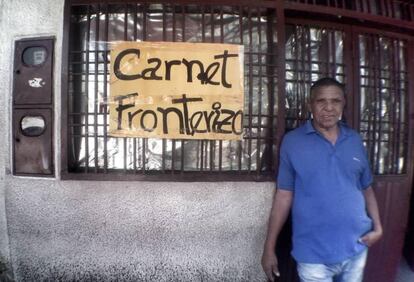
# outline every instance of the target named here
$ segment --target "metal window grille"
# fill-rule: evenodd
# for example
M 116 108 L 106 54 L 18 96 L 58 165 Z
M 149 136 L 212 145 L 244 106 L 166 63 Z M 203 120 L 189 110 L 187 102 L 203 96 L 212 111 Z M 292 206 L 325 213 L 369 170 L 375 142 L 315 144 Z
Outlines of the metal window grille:
M 106 4 L 95 4 L 75 5 L 71 6 L 70 45 L 69 49 L 68 138 L 69 142 L 68 165 L 69 172 L 99 173 L 117 172 L 139 174 L 174 174 L 205 171 L 218 173 L 235 172 L 257 176 L 274 173 L 274 144 L 277 107 L 277 86 L 275 57 L 276 25 L 275 10 L 263 7 L 217 5 L 191 5 L 135 3 L 118 5 Z M 132 41 L 167 41 L 216 42 L 242 44 L 245 46 L 245 107 L 243 141 L 168 140 L 140 138 L 114 138 L 107 135 L 109 119 L 107 101 L 109 90 L 109 50 L 110 42 L 119 40 Z
M 322 77 L 334 77 L 341 82 L 345 82 L 345 64 L 343 58 L 343 52 L 344 31 L 327 28 L 322 28 L 306 25 L 287 25 L 286 28 L 286 74 L 286 116 L 285 118 L 287 131 L 292 130 L 305 122 L 309 117 L 307 105 L 310 88 L 313 82 Z
M 359 58 L 360 120 L 359 128 L 368 151 L 369 157 L 375 174 L 399 174 L 406 173 L 408 141 L 408 87 L 407 58 L 407 42 L 404 40 L 371 34 L 360 34 L 358 38 Z
M 326 6 L 328 7 L 348 10 L 358 12 L 375 15 L 398 19 L 400 20 L 413 21 L 414 19 L 414 5 L 412 1 L 402 0 L 358 0 L 354 1 L 346 0 L 288 0 L 288 2 L 302 3 L 312 5 Z

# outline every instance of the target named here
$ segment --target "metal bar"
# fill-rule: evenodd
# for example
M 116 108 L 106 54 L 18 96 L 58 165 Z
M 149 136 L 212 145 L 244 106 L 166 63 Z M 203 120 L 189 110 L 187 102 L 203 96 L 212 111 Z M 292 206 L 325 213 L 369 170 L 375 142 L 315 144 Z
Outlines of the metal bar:
M 121 171 L 112 168 L 107 174 L 100 174 L 90 173 L 86 174 L 74 173 L 62 173 L 61 178 L 63 180 L 84 180 L 107 181 L 141 181 L 164 182 L 199 182 L 201 178 L 202 181 L 209 182 L 229 181 L 233 182 L 252 181 L 258 180 L 243 172 L 236 174 L 232 171 L 223 171 L 222 174 L 209 174 L 202 172 L 188 171 L 181 174 L 170 175 L 168 174 L 162 174 L 156 171 L 151 171 L 145 174 L 126 174 Z M 266 173 L 260 177 L 259 181 L 274 182 L 274 177 L 273 173 Z M 397 175 L 396 179 L 401 179 Z
M 185 29 L 186 31 L 185 25 L 186 27 L 185 20 L 186 15 L 185 10 L 185 6 L 183 5 L 181 6 L 182 14 L 182 18 L 181 22 L 182 30 L 182 41 L 185 42 L 186 42 Z
M 98 97 L 98 75 L 99 59 L 98 55 L 99 45 L 100 22 L 100 4 L 97 4 L 96 19 L 96 27 L 95 48 L 95 72 L 94 105 L 94 157 L 95 173 L 99 172 L 98 171 L 98 150 L 97 129 L 97 113 L 98 109 L 97 105 Z
M 298 34 L 298 30 L 301 32 L 305 28 L 298 25 L 294 25 L 295 31 L 294 30 L 295 46 L 295 51 L 294 68 L 293 72 L 295 77 L 295 84 L 294 86 L 296 90 L 294 94 L 296 97 L 295 102 L 296 106 L 295 107 L 296 113 L 294 117 L 294 127 L 297 127 L 297 123 L 296 119 L 298 115 L 298 111 L 299 107 L 298 101 L 300 100 L 300 89 L 299 74 L 300 74 L 299 70 L 301 67 L 304 71 L 304 65 L 303 61 L 305 56 L 301 56 L 301 60 L 299 60 L 299 44 L 303 43 L 303 34 L 302 34 L 300 42 L 299 41 Z M 284 58 L 287 55 L 283 54 Z M 288 129 L 292 129 L 294 128 L 290 128 Z
M 223 19 L 224 21 L 223 16 L 223 6 L 220 6 L 220 43 L 224 43 L 224 30 Z
M 90 49 L 89 51 L 91 20 L 91 14 L 90 7 L 88 4 L 87 9 L 87 23 L 86 42 L 87 40 L 85 57 L 86 63 L 85 70 L 86 74 L 85 77 L 85 81 L 86 111 L 87 112 L 89 111 L 88 106 L 89 108 L 89 57 Z M 89 168 L 89 136 L 88 138 L 89 132 L 89 115 L 85 115 L 85 136 L 86 134 L 85 143 L 85 173 L 87 173 Z
M 249 101 L 248 110 L 249 114 L 248 127 L 248 133 L 249 131 L 247 143 L 248 141 L 248 172 L 252 171 L 251 170 L 251 165 L 252 159 L 251 155 L 252 149 L 252 124 L 253 102 L 253 83 L 254 83 L 252 75 L 253 74 L 253 70 L 251 65 L 249 65 Z M 248 7 L 248 23 L 249 45 L 249 50 L 252 51 L 253 49 L 253 44 L 252 23 L 251 9 L 252 8 Z M 249 62 L 251 63 L 253 62 L 253 58 L 252 54 L 249 54 Z
M 167 24 L 166 5 L 168 4 L 163 4 L 162 7 L 162 39 L 163 41 L 167 41 Z M 175 140 L 172 140 L 171 157 L 171 173 L 174 173 L 175 167 Z M 163 146 L 162 151 L 163 149 L 163 158 L 164 160 L 165 150 L 165 142 L 166 142 L 163 138 Z M 165 172 L 165 161 L 163 164 L 163 172 Z M 173 33 L 173 42 L 174 40 L 174 31 Z
M 142 173 L 145 174 L 146 168 L 146 156 L 145 151 L 146 153 L 147 143 L 148 139 L 146 138 L 141 138 L 142 146 Z
M 107 118 L 108 110 L 107 106 L 108 100 L 108 89 L 107 85 L 108 81 L 107 77 L 108 69 L 108 52 L 107 49 L 104 54 L 103 52 L 104 67 L 104 71 L 103 100 L 104 106 L 103 110 L 104 114 L 103 116 L 104 120 L 104 125 L 103 129 L 104 135 L 103 151 L 104 157 L 103 155 L 104 161 L 104 172 L 107 173 L 108 166 L 107 145 L 108 141 L 107 134 L 107 125 L 108 121 Z M 108 14 L 108 5 L 106 2 L 105 7 L 105 18 L 104 41 L 108 42 L 109 19 Z
M 361 3 L 362 0 L 356 0 L 355 3 L 355 11 L 362 12 L 363 12 L 362 6 Z
M 392 149 L 388 156 L 388 160 L 387 160 L 390 171 L 388 172 L 391 174 L 396 174 L 398 165 L 396 161 L 398 158 L 397 147 L 398 149 L 399 121 L 397 109 L 398 107 L 397 97 L 399 96 L 398 81 L 398 69 L 399 71 L 398 57 L 395 55 L 398 55 L 398 39 L 391 39 L 390 53 L 393 58 L 390 62 L 392 64 L 392 68 L 390 68 L 390 74 L 392 78 L 391 82 L 392 82 L 393 89 L 391 92 L 390 106 L 391 108 L 391 117 L 390 121 L 391 127 L 388 127 L 389 137 L 391 141 Z
M 381 127 L 382 120 L 381 113 L 376 110 L 381 108 L 382 97 L 381 92 L 381 81 L 378 77 L 378 73 L 382 62 L 382 56 L 381 47 L 379 43 L 379 39 L 378 35 L 373 36 L 375 49 L 377 48 L 378 52 L 376 58 L 373 58 L 374 66 L 373 64 L 374 70 L 374 86 L 375 104 L 374 102 L 375 108 L 375 113 L 376 118 L 374 120 L 374 129 L 372 139 L 378 147 L 375 158 L 375 163 L 376 171 L 379 172 L 380 158 L 381 147 L 379 142 L 375 135 L 378 131 L 378 135 L 381 136 L 382 132 Z M 378 117 L 378 122 L 377 120 Z
M 86 137 L 85 135 L 80 133 L 81 134 L 73 134 L 73 136 L 78 138 L 79 137 Z M 267 137 L 257 137 L 260 138 L 262 140 L 271 140 L 271 138 Z M 105 136 L 102 134 L 98 134 L 98 138 L 102 138 Z M 110 168 L 107 169 L 110 170 Z M 185 138 L 184 140 L 186 140 Z
M 202 18 L 202 42 L 206 42 L 205 34 L 206 32 L 206 15 L 205 17 L 206 10 L 206 6 L 204 5 L 201 6 Z M 203 171 L 204 167 L 204 140 L 200 140 L 198 141 L 200 148 L 200 171 Z
M 412 39 L 407 41 L 407 46 L 404 46 L 406 63 L 405 69 L 408 71 L 408 75 L 406 77 L 406 96 L 405 103 L 402 103 L 402 105 L 405 109 L 404 114 L 405 112 L 404 120 L 407 124 L 406 128 L 407 134 L 408 139 L 406 145 L 403 149 L 403 155 L 405 158 L 405 170 L 403 169 L 403 173 L 407 173 L 412 180 L 413 173 L 414 159 L 414 148 L 413 144 L 414 136 L 414 126 L 413 119 L 411 118 L 414 111 L 413 94 L 414 96 L 414 83 L 408 83 L 408 81 L 414 81 L 414 56 L 413 52 L 414 48 L 414 42 Z
M 394 1 L 393 0 L 389 0 L 389 3 L 391 12 L 391 16 L 392 18 L 396 18 L 396 14 L 394 5 Z
M 252 0 L 238 0 L 237 3 L 241 5 L 256 7 L 259 6 L 266 8 L 275 8 L 275 4 L 274 1 L 264 0 L 250 1 Z M 101 3 L 103 0 L 71 0 L 72 5 L 84 5 L 96 3 Z M 231 0 L 210 0 L 207 2 L 211 5 L 232 5 L 237 1 Z M 171 0 L 159 0 L 155 1 L 153 0 L 140 0 L 140 2 L 145 4 L 152 3 L 156 2 L 162 4 L 167 4 L 171 3 Z M 199 5 L 201 0 L 179 0 L 180 4 L 188 4 Z M 124 3 L 130 3 L 132 0 L 111 0 L 110 3 L 116 3 L 120 4 Z
M 244 11 L 243 6 L 239 6 L 239 19 L 240 37 L 240 44 L 243 44 L 244 46 L 244 32 L 243 23 Z M 242 144 L 243 140 L 239 140 L 238 142 L 237 140 L 237 146 L 238 164 L 238 170 L 239 174 L 241 173 L 242 169 Z
M 261 150 L 261 142 L 260 142 L 262 118 L 261 114 L 262 100 L 262 92 L 263 88 L 262 81 L 262 64 L 261 66 L 262 60 L 262 50 L 261 46 L 262 44 L 262 40 L 261 31 L 262 33 L 261 24 L 261 11 L 259 7 L 257 10 L 258 16 L 257 14 L 258 20 L 258 38 L 259 42 L 258 47 L 259 58 L 258 56 L 259 70 L 259 80 L 258 103 L 258 126 L 256 148 L 256 168 L 257 176 L 259 176 L 261 171 L 261 154 L 260 156 Z
M 184 172 L 184 167 L 185 157 L 184 159 L 185 151 L 185 142 L 183 139 L 179 142 L 181 142 L 181 146 L 180 167 L 181 174 L 185 173 Z M 183 5 L 182 8 L 183 17 L 182 21 L 183 31 L 182 30 L 183 36 L 182 35 L 183 41 L 186 41 L 185 36 L 185 29 L 186 31 L 185 24 L 185 10 Z M 173 153 L 172 160 L 172 172 L 174 172 L 174 166 L 175 160 L 174 155 L 175 157 L 176 140 L 173 140 L 172 143 L 172 149 Z
M 213 171 L 215 167 L 214 155 L 215 149 L 214 151 L 215 145 L 215 140 L 211 140 L 209 141 L 210 147 L 210 149 L 209 156 L 210 154 L 209 158 L 210 158 L 209 162 L 210 167 L 210 171 Z
M 144 3 L 142 6 L 142 35 L 143 41 L 146 41 L 147 39 L 147 3 Z M 146 172 L 146 161 L 147 157 L 145 156 L 147 155 L 146 153 L 148 145 L 148 138 L 141 138 L 142 142 L 142 173 L 145 174 Z
M 214 165 L 214 148 L 215 142 L 214 140 L 210 140 L 206 142 L 210 143 L 209 144 L 210 153 L 209 156 L 210 159 L 209 160 L 210 171 L 213 171 Z M 214 9 L 211 5 L 210 8 L 210 13 L 211 31 L 211 42 L 214 43 L 215 41 L 215 32 L 214 28 L 215 16 Z M 207 155 L 207 143 L 206 145 L 206 157 Z M 207 158 L 206 160 L 206 168 L 207 166 Z
M 167 33 L 166 35 L 167 23 L 166 8 L 166 4 L 163 4 L 162 7 L 162 26 L 163 30 L 162 31 L 162 35 L 163 41 L 167 41 Z
M 176 14 L 175 5 L 172 5 L 172 33 L 173 31 L 172 37 L 172 41 L 175 42 L 176 42 Z
M 337 42 L 336 38 L 336 34 L 335 30 L 332 30 L 330 34 L 331 35 L 332 57 L 332 74 L 331 72 L 332 77 L 336 78 L 337 71 L 336 56 L 336 42 Z M 343 40 L 343 37 L 340 39 Z M 345 80 L 344 81 L 345 83 Z
M 161 142 L 162 142 L 162 151 L 161 170 L 164 174 L 165 172 L 166 164 L 165 159 L 166 161 L 166 144 L 167 140 L 163 138 Z M 163 41 L 166 41 L 166 22 L 165 7 L 165 3 L 163 6 L 163 32 L 162 30 L 163 36 Z M 173 38 L 173 43 L 175 40 L 175 35 L 176 31 L 175 22 L 175 7 L 176 6 L 172 5 L 173 15 Z
M 128 35 L 128 4 L 125 4 L 124 9 L 125 9 L 124 14 L 124 23 L 123 40 L 126 41 L 127 41 Z M 124 172 L 128 171 L 127 170 L 127 142 L 129 138 L 125 137 L 122 138 L 123 142 L 123 156 Z
M 378 14 L 382 16 L 386 16 L 386 13 L 385 4 L 384 0 L 380 0 L 379 3 L 379 10 L 380 10 Z
M 202 42 L 205 42 L 205 6 L 203 5 L 201 5 L 202 21 Z
M 143 41 L 146 41 L 147 39 L 147 5 L 145 2 L 142 7 L 143 11 L 142 12 L 143 16 L 142 31 L 142 35 Z
M 359 72 L 355 69 L 359 67 L 358 63 L 360 60 L 358 54 L 358 50 L 357 37 L 353 32 L 352 27 L 349 26 L 345 28 L 342 34 L 343 46 L 343 57 L 342 59 L 345 65 L 343 65 L 344 77 L 345 89 L 347 94 L 345 98 L 346 98 L 346 103 L 349 107 L 346 107 L 346 120 L 347 124 L 353 128 L 360 128 L 358 123 L 360 109 L 359 102 L 360 90 L 359 85 L 358 74 Z M 354 95 L 350 94 L 353 93 Z
M 286 70 L 285 53 L 286 32 L 285 23 L 285 5 L 288 3 L 282 0 L 276 0 L 276 21 L 277 43 L 278 41 L 277 48 L 277 98 L 278 108 L 276 130 L 276 137 L 274 141 L 275 148 L 278 148 L 285 130 L 285 113 L 286 85 L 285 74 Z M 278 158 L 274 166 L 277 167 L 278 163 Z
M 213 43 L 215 42 L 215 38 L 214 21 L 214 8 L 210 6 L 210 19 L 211 27 L 210 25 L 211 31 L 211 42 Z
M 367 141 L 368 151 L 370 152 L 369 156 L 371 164 L 374 164 L 375 150 L 374 136 L 372 135 L 375 134 L 375 127 L 373 128 L 373 118 L 371 114 L 369 114 L 368 123 Z M 371 56 L 368 55 L 375 52 L 374 51 L 372 46 L 373 44 L 373 39 L 367 35 L 363 35 L 366 40 L 365 55 L 367 67 L 369 68 L 369 73 L 370 77 L 369 82 L 371 85 L 372 81 L 372 77 L 375 77 L 374 70 L 372 66 L 373 62 Z M 375 97 L 372 93 L 372 87 L 366 87 L 367 104 L 370 108 L 372 104 L 372 100 L 374 100 L 374 104 L 376 107 Z M 375 94 L 375 88 L 373 93 Z M 372 169 L 376 169 L 374 166 Z M 375 80 L 374 83 L 375 85 Z M 374 119 L 375 120 L 375 115 Z
M 370 0 L 364 0 L 366 4 L 367 10 L 363 12 L 371 13 L 372 11 L 370 3 Z
M 203 171 L 204 167 L 204 141 L 202 140 L 200 140 L 198 145 L 200 146 L 200 160 L 199 158 L 200 164 L 200 171 Z
M 308 35 L 306 31 L 309 30 L 309 26 L 305 25 L 307 26 L 302 26 L 301 35 L 301 51 L 299 55 L 301 59 L 300 62 L 301 66 L 299 67 L 300 71 L 298 75 L 300 74 L 299 83 L 298 88 L 299 86 L 299 90 L 297 93 L 296 105 L 295 120 L 295 127 L 298 127 L 300 124 L 300 119 L 301 101 L 303 101 L 305 97 L 306 87 L 305 85 L 307 80 L 306 79 L 306 54 L 307 56 L 306 49 L 307 51 L 306 44 L 307 46 L 306 41 Z M 308 60 L 310 60 L 310 57 L 308 56 Z
M 220 6 L 220 43 L 224 43 L 224 36 L 223 13 L 223 6 Z M 222 170 L 222 160 L 223 156 L 222 153 L 223 145 L 223 141 L 221 140 L 219 140 L 219 154 L 218 159 L 219 163 L 218 164 L 218 169 L 220 173 Z
M 137 172 L 137 149 L 137 143 L 139 140 L 137 137 L 133 138 L 133 170 L 136 175 Z M 134 6 L 134 15 L 133 20 L 134 26 L 133 31 L 134 41 L 137 41 L 138 32 L 137 31 L 137 27 L 138 21 L 137 17 L 138 11 L 137 3 L 135 3 Z
M 382 89 L 387 89 L 389 97 L 391 98 L 395 95 L 393 87 L 393 78 L 392 71 L 394 67 L 392 58 L 389 62 L 389 66 L 390 70 L 385 69 L 382 65 L 379 69 L 380 77 L 383 71 L 389 79 L 389 87 L 385 87 L 385 84 L 382 84 L 380 93 L 381 97 L 380 101 L 381 117 L 382 119 L 382 107 L 384 100 L 387 104 L 387 109 L 389 110 L 385 113 L 384 118 L 380 125 L 382 135 L 379 136 L 379 142 L 381 142 L 381 151 L 385 151 L 386 153 L 382 158 L 384 166 L 383 174 L 390 174 L 392 170 L 392 167 L 390 167 L 390 163 L 392 163 L 390 158 L 392 157 L 394 144 L 393 143 L 394 139 L 390 129 L 385 127 L 386 123 L 384 121 L 389 120 L 392 125 L 394 121 L 394 106 L 392 102 L 386 99 L 382 93 Z M 393 43 L 391 39 L 390 42 L 389 49 L 384 50 L 385 53 L 384 58 L 387 52 L 391 54 L 393 53 Z M 384 150 L 388 147 L 388 151 Z M 388 140 L 386 139 L 388 134 Z
M 243 7 L 241 6 L 239 6 L 239 21 L 240 37 L 240 44 L 243 44 L 244 40 L 243 39 L 243 32 L 244 34 L 243 27 Z
M 306 103 L 308 95 L 309 95 L 306 90 L 307 90 L 308 90 L 306 86 L 312 83 L 312 57 L 311 48 L 307 48 L 306 46 L 311 46 L 311 35 L 310 31 L 310 27 L 306 29 L 306 37 L 307 41 L 305 47 L 304 45 L 304 50 L 307 50 L 308 62 L 308 72 L 306 72 L 306 68 L 304 68 L 305 74 L 305 81 L 304 85 L 305 87 L 305 91 L 302 92 L 303 96 L 301 98 L 301 109 L 302 115 L 304 110 L 306 110 Z M 299 117 L 299 121 L 301 121 L 301 114 Z M 306 75 L 307 73 L 307 77 L 306 79 Z
M 328 76 L 330 73 L 330 61 L 329 59 L 330 55 L 330 51 L 329 44 L 330 46 L 329 35 L 329 30 L 330 29 L 320 28 L 321 40 L 321 46 L 323 46 L 323 47 L 318 49 L 320 49 L 319 55 L 320 53 L 320 61 L 321 59 L 324 63 L 325 67 L 325 71 L 323 71 L 323 76 Z M 324 36 L 324 32 L 325 30 L 325 34 Z
M 392 174 L 399 174 L 399 165 L 400 145 L 401 139 L 400 141 L 401 123 L 401 118 L 402 92 L 400 86 L 401 81 L 399 73 L 401 69 L 400 62 L 400 41 L 396 39 L 395 42 L 396 43 L 394 55 L 395 55 L 395 73 L 394 71 L 395 79 L 396 90 L 395 94 L 396 96 L 393 104 L 394 108 L 394 113 L 396 121 L 394 127 L 393 125 L 394 131 L 394 138 L 396 139 L 395 143 L 394 154 L 393 167 Z M 402 129 L 405 130 L 405 128 Z
M 374 121 L 376 117 L 374 112 L 374 118 L 372 114 L 369 115 L 368 122 L 367 127 L 368 125 L 367 136 L 367 147 L 368 147 L 370 163 L 372 164 L 372 168 L 376 174 L 378 174 L 375 165 L 375 130 L 376 130 L 375 125 L 375 121 Z M 373 90 L 371 85 L 371 87 L 366 87 L 367 96 L 370 98 L 366 100 L 369 101 L 369 105 L 374 104 L 376 108 L 375 102 L 375 87 Z M 374 76 L 373 74 L 374 70 L 372 68 L 371 70 L 371 76 Z M 372 77 L 370 78 L 371 84 L 373 79 L 373 78 Z M 373 94 L 374 91 L 374 96 Z M 371 107 L 373 106 L 368 106 Z
M 184 172 L 184 164 L 185 160 L 184 158 L 185 148 L 184 150 L 185 145 L 185 141 L 183 140 L 181 140 L 181 165 L 180 170 L 182 175 Z
M 134 14 L 133 21 L 134 27 L 133 31 L 134 41 L 137 41 L 137 15 L 138 11 L 137 6 L 139 4 L 134 4 Z
M 124 9 L 125 9 L 124 14 L 124 23 L 123 21 L 124 27 L 124 41 L 127 41 L 128 24 L 128 4 L 125 4 Z
M 176 6 L 172 4 L 172 34 L 172 41 L 175 42 L 176 40 Z M 166 165 L 165 161 L 166 159 L 166 147 L 167 141 L 166 139 L 162 139 L 162 172 L 165 173 Z M 163 6 L 163 41 L 166 41 L 166 23 L 165 18 L 166 20 L 165 11 L 165 3 Z M 172 160 L 172 164 L 174 162 L 173 158 Z M 172 150 L 172 155 L 174 151 L 175 150 Z
M 274 89 L 275 83 L 273 79 L 267 79 L 267 90 L 268 102 L 267 113 L 265 116 L 267 120 L 267 133 L 265 138 L 269 140 L 265 144 L 264 156 L 266 159 L 270 171 L 275 171 L 274 162 L 273 152 L 274 128 L 274 107 L 275 103 L 274 94 Z M 274 10 L 267 9 L 267 20 L 266 24 L 267 30 L 266 34 L 267 46 L 268 51 L 266 55 L 266 74 L 273 74 L 274 70 L 274 56 L 275 58 L 274 43 L 273 33 L 274 31 L 273 27 L 274 21 Z

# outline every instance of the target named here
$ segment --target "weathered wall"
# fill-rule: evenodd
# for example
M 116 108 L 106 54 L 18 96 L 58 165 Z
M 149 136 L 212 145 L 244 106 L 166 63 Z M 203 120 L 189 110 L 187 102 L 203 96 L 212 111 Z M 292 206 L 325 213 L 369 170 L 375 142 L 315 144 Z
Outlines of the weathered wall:
M 3 126 L 0 143 L 0 255 L 12 263 L 15 279 L 21 281 L 49 279 L 78 280 L 95 278 L 99 280 L 111 280 L 195 281 L 199 280 L 222 281 L 263 281 L 264 277 L 260 267 L 260 257 L 274 185 L 269 183 L 169 183 L 133 182 L 62 181 L 58 179 L 47 179 L 21 178 L 10 175 L 11 165 L 11 116 L 12 64 L 14 40 L 26 37 L 43 36 L 55 36 L 55 134 L 56 165 L 59 159 L 60 129 L 60 75 L 64 1 L 48 0 L 29 1 L 21 0 L 6 1 L 0 0 L 0 103 L 0 122 Z

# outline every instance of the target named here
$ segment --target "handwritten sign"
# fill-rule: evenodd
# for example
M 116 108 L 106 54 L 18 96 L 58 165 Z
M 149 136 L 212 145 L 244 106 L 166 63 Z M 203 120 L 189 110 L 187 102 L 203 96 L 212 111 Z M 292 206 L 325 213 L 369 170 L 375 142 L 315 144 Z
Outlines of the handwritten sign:
M 111 52 L 110 91 L 110 114 L 109 135 L 119 137 L 142 137 L 184 139 L 208 139 L 241 140 L 242 128 L 244 95 L 243 82 L 243 46 L 226 44 L 186 43 L 154 42 L 119 42 L 114 45 Z

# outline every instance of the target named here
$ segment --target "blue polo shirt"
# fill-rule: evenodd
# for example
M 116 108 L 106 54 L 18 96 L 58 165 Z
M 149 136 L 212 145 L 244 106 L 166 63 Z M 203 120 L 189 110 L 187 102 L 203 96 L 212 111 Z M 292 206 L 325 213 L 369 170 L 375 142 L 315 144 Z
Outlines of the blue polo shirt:
M 338 263 L 356 255 L 365 250 L 366 246 L 358 242 L 359 238 L 372 229 L 372 220 L 367 216 L 365 201 L 362 191 L 370 186 L 373 180 L 363 143 L 358 133 L 343 124 L 340 124 L 340 134 L 334 146 L 321 134 L 315 130 L 310 120 L 305 125 L 286 134 L 281 145 L 279 171 L 277 179 L 277 184 L 279 189 L 292 191 L 294 193 L 292 208 L 293 234 L 293 247 L 292 254 L 296 261 L 304 263 L 321 263 L 325 264 Z

